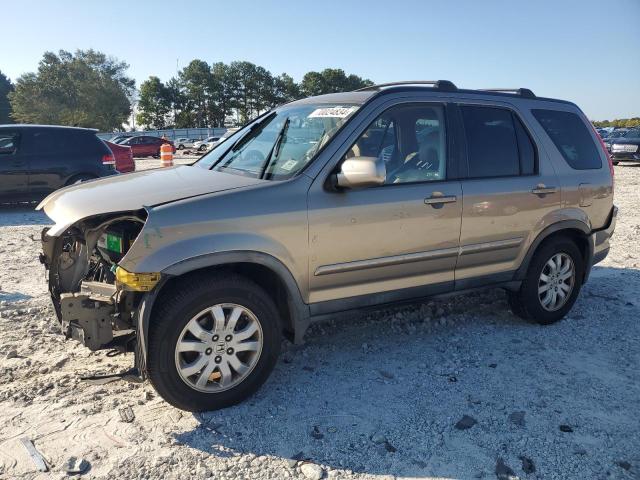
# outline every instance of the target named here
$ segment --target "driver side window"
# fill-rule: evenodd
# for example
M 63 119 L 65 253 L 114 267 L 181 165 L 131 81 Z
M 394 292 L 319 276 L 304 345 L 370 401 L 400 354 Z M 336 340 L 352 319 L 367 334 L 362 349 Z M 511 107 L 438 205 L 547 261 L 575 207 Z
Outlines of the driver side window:
M 363 156 L 380 158 L 385 162 L 387 174 L 385 184 L 396 184 L 444 180 L 446 176 L 446 140 L 444 107 L 436 105 L 417 105 L 413 104 L 394 107 L 386 111 L 371 124 L 352 146 L 345 156 L 347 158 Z

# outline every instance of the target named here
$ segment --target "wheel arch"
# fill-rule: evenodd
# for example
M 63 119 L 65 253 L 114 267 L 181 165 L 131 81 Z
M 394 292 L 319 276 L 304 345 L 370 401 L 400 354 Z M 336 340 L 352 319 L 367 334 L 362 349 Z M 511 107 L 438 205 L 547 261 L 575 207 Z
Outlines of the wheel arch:
M 557 237 L 563 236 L 571 238 L 576 244 L 583 256 L 585 267 L 583 283 L 587 281 L 590 272 L 593 259 L 594 247 L 590 229 L 588 225 L 581 221 L 577 220 L 564 220 L 553 224 L 543 230 L 532 243 L 520 266 L 516 271 L 514 280 L 524 280 L 531 261 L 536 253 L 543 244 Z
M 247 277 L 263 288 L 273 299 L 282 317 L 283 334 L 296 343 L 300 343 L 309 323 L 309 307 L 304 302 L 298 286 L 293 276 L 286 266 L 273 256 L 261 252 L 249 251 L 235 251 L 209 254 L 188 259 L 170 266 L 163 270 L 163 278 L 153 291 L 146 294 L 141 299 L 137 313 L 139 360 L 142 360 L 142 370 L 146 362 L 148 334 L 154 307 L 159 296 L 174 284 L 189 275 L 201 275 L 209 272 L 230 271 Z

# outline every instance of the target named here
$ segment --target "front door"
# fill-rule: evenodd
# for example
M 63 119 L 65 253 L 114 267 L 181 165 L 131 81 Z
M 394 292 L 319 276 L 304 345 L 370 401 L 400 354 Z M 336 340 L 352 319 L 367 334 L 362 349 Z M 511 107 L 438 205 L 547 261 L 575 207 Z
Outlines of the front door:
M 316 179 L 309 192 L 310 289 L 309 297 L 312 313 L 319 314 L 370 304 L 379 304 L 406 298 L 419 297 L 452 289 L 460 234 L 462 203 L 460 182 L 449 178 L 446 115 L 444 105 L 431 103 L 413 103 L 395 106 L 385 111 L 364 130 L 342 159 L 354 156 L 378 157 L 385 161 L 387 174 L 385 185 L 367 188 L 337 191 L 327 188 L 322 174 Z

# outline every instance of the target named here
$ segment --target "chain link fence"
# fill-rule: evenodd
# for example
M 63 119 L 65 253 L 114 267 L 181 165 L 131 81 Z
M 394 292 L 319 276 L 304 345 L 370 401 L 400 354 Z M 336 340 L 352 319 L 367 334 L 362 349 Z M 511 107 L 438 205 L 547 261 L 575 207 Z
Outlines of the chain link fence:
M 174 141 L 178 138 L 188 138 L 196 140 L 202 140 L 212 136 L 222 136 L 227 130 L 227 128 L 186 128 L 182 129 L 173 129 L 151 130 L 128 132 L 115 132 L 107 133 L 101 132 L 96 135 L 105 141 L 117 135 L 137 136 L 144 135 L 162 137 L 163 135 L 170 140 Z

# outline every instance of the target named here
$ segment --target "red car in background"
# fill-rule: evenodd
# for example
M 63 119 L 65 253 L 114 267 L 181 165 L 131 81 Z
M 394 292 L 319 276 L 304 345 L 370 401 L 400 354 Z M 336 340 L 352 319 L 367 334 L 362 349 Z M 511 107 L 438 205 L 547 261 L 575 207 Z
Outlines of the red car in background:
M 177 150 L 171 141 L 159 137 L 138 135 L 138 136 L 131 137 L 119 143 L 119 145 L 131 147 L 132 153 L 134 158 L 141 157 L 160 157 L 160 148 L 163 143 L 167 143 L 172 146 L 173 154 Z
M 133 157 L 132 149 L 128 146 L 121 145 L 113 143 L 108 141 L 103 141 L 109 148 L 113 154 L 115 159 L 115 167 L 118 172 L 122 173 L 126 173 L 131 172 L 135 170 L 135 163 Z

